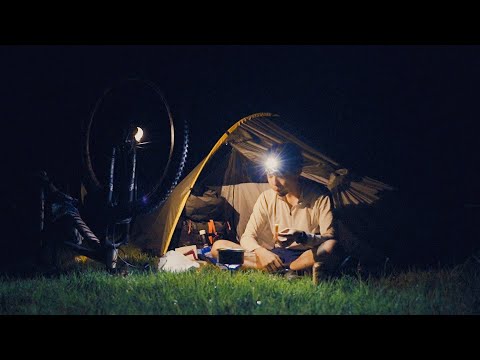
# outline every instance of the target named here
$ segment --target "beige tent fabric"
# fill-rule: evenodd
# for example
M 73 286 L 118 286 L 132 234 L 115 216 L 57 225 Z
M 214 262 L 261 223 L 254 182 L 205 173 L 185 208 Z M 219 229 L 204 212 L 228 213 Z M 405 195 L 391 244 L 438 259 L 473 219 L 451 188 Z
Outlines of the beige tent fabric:
M 235 223 L 238 238 L 239 240 L 245 230 L 246 226 L 254 207 L 255 202 L 262 192 L 269 189 L 268 183 L 242 183 L 242 184 L 222 186 L 219 192 L 227 201 L 239 214 L 238 221 Z M 267 226 L 266 230 L 265 238 L 270 238 L 271 234 L 270 230 Z
M 133 225 L 132 236 L 139 244 L 144 244 L 144 247 L 158 251 L 162 254 L 166 253 L 182 211 L 193 187 L 205 165 L 210 159 L 226 141 L 229 135 L 233 133 L 242 123 L 257 117 L 269 117 L 273 115 L 269 113 L 257 113 L 244 118 L 238 121 L 223 134 L 207 156 L 177 185 L 159 211 L 137 218 Z
M 263 155 L 268 148 L 274 143 L 293 142 L 301 147 L 305 163 L 301 176 L 327 186 L 332 193 L 335 206 L 337 208 L 351 205 L 370 204 L 379 199 L 378 193 L 385 190 L 394 190 L 391 186 L 367 177 L 353 177 L 346 168 L 341 167 L 338 163 L 309 146 L 281 128 L 274 122 L 275 116 L 268 118 L 256 118 L 244 123 L 240 127 L 229 139 L 229 143 L 242 154 L 260 167 L 264 160 Z
M 262 167 L 265 152 L 273 143 L 292 142 L 300 146 L 305 160 L 305 164 L 301 176 L 324 185 L 331 191 L 335 208 L 358 205 L 371 204 L 379 199 L 379 193 L 386 190 L 393 190 L 391 186 L 370 178 L 355 176 L 336 162 L 298 139 L 277 125 L 279 117 L 271 113 L 257 113 L 244 118 L 233 125 L 217 142 L 210 152 L 184 180 L 175 188 L 167 201 L 162 207 L 160 211 L 137 220 L 134 225 L 134 236 L 147 243 L 147 247 L 159 250 L 164 254 L 167 250 L 174 231 L 190 192 L 206 164 L 222 145 L 227 144 L 236 149 L 239 153 L 257 166 Z M 240 199 L 231 202 L 236 211 L 242 210 L 243 205 Z M 232 190 L 239 189 L 226 187 L 221 190 L 228 200 Z M 242 214 L 242 225 L 248 221 L 248 217 Z M 252 199 L 244 199 L 250 203 L 256 193 L 252 191 Z M 231 159 L 230 164 L 236 164 L 235 159 Z M 230 167 L 228 171 L 233 171 Z

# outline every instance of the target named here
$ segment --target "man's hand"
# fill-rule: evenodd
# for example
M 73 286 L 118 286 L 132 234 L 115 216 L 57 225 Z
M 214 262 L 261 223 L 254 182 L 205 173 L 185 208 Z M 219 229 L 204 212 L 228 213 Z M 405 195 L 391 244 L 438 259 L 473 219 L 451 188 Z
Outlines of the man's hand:
M 269 272 L 274 272 L 283 269 L 284 267 L 283 263 L 279 257 L 279 256 L 268 250 L 266 248 L 260 247 L 254 251 L 256 256 L 257 264 L 258 268 L 267 270 Z
M 277 243 L 282 247 L 284 248 L 290 246 L 293 242 L 297 242 L 299 244 L 304 243 L 306 239 L 305 238 L 305 232 L 300 230 L 295 229 L 285 228 L 278 234 L 278 239 Z

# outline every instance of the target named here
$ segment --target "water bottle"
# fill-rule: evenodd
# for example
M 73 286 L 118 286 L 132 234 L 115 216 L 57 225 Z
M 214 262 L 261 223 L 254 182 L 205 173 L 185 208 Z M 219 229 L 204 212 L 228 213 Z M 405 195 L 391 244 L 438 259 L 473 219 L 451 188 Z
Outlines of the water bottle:
M 201 238 L 203 244 L 203 248 L 204 247 L 210 246 L 209 245 L 208 239 L 206 235 L 206 230 L 202 229 L 203 230 L 199 230 L 199 234 Z
M 201 230 L 200 229 L 199 234 L 203 243 L 203 248 L 199 249 L 197 251 L 199 259 L 210 262 L 210 263 L 215 264 L 216 264 L 217 260 L 213 257 L 211 253 L 211 249 L 207 236 L 206 230 Z

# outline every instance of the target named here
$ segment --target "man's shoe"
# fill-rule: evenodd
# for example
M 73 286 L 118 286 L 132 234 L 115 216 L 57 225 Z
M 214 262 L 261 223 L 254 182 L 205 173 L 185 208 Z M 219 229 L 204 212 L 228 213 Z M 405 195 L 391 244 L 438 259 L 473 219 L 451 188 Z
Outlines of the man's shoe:
M 299 275 L 298 271 L 289 269 L 284 273 L 284 278 L 288 280 L 293 280 L 301 278 L 301 275 Z

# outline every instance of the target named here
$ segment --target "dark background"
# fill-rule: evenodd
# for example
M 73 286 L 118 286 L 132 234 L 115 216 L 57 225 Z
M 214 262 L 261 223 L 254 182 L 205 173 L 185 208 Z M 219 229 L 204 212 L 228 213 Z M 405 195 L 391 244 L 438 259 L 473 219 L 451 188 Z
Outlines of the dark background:
M 104 90 L 118 80 L 131 76 L 138 76 L 151 80 L 161 87 L 178 123 L 186 119 L 192 129 L 187 171 L 191 169 L 203 158 L 226 129 L 242 117 L 257 112 L 275 112 L 290 122 L 321 151 L 346 167 L 397 187 L 401 192 L 403 210 L 415 220 L 406 225 L 411 233 L 419 233 L 426 227 L 430 230 L 420 243 L 407 243 L 418 262 L 433 263 L 453 263 L 461 261 L 477 247 L 475 232 L 480 200 L 476 176 L 478 172 L 476 122 L 479 117 L 480 46 L 438 45 L 160 45 L 113 46 L 18 45 L 0 47 L 0 115 L 3 132 L 3 181 L 4 213 L 9 231 L 1 243 L 19 242 L 16 230 L 23 225 L 15 214 L 21 211 L 20 195 L 26 183 L 23 179 L 36 170 L 45 169 L 63 190 L 77 195 L 80 176 L 80 128 Z

